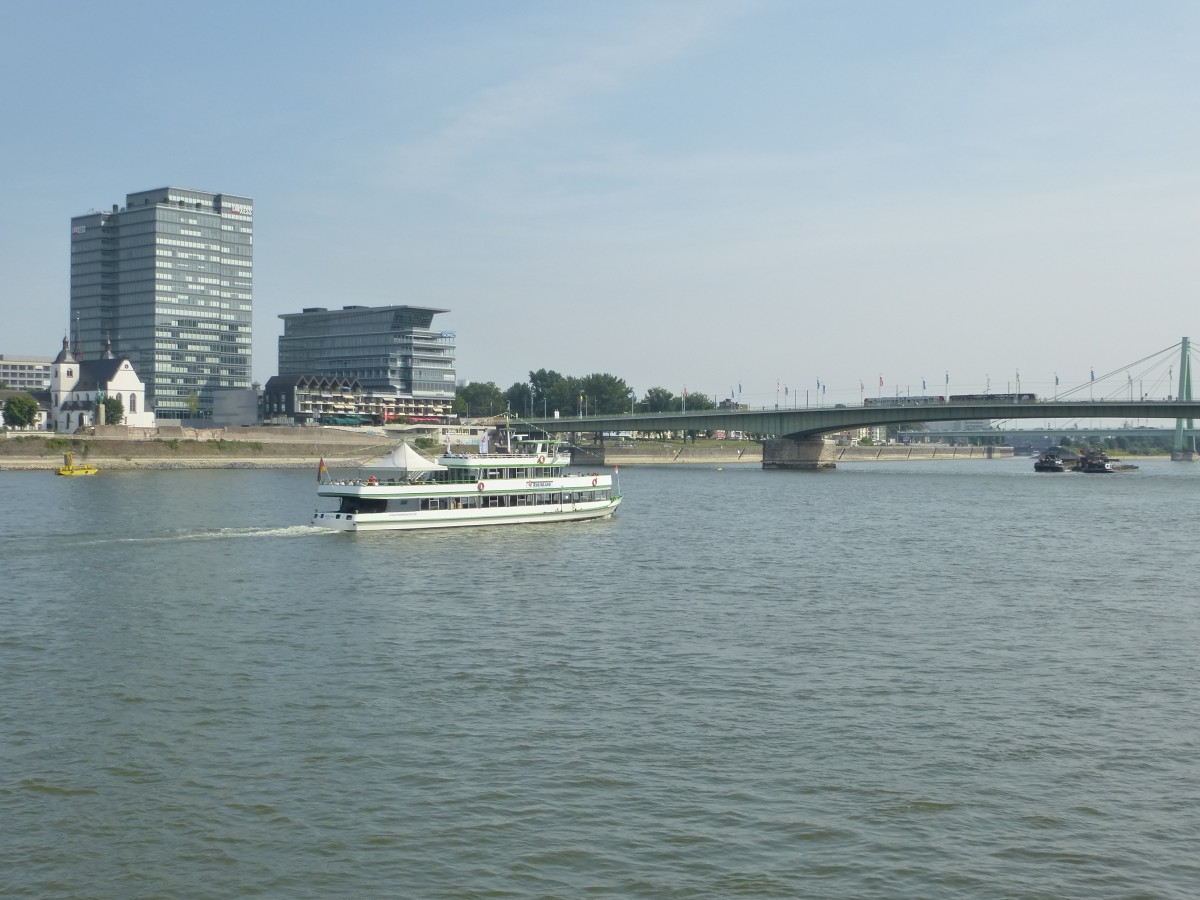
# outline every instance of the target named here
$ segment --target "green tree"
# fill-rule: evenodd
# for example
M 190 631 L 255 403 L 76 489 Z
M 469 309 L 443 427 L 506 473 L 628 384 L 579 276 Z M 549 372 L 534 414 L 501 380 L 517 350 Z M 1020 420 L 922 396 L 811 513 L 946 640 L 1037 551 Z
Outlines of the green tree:
M 688 411 L 694 411 L 711 410 L 717 408 L 717 403 L 705 394 L 698 392 L 688 392 L 686 399 L 686 407 Z
M 30 395 L 19 394 L 9 397 L 4 404 L 4 422 L 10 427 L 28 427 L 36 421 L 38 413 L 38 404 Z
M 504 393 L 507 406 L 516 416 L 531 417 L 535 415 L 541 415 L 541 408 L 539 404 L 535 411 L 533 403 L 533 392 L 529 383 L 525 382 L 514 382 Z
M 556 410 L 563 416 L 575 415 L 577 411 L 579 390 L 578 381 L 551 370 L 542 369 L 530 372 L 530 382 L 534 389 L 533 408 L 543 415 L 552 416 Z
M 457 388 L 453 407 L 454 411 L 460 415 L 475 417 L 500 415 L 507 410 L 507 402 L 505 396 L 494 382 L 474 382 Z
M 680 411 L 681 407 L 681 399 L 663 387 L 653 387 L 645 392 L 639 405 L 641 410 L 651 413 Z
M 588 414 L 612 415 L 628 412 L 630 403 L 630 389 L 624 380 L 608 373 L 594 373 L 579 379 L 578 391 L 586 396 L 586 406 Z
M 188 395 L 187 402 L 189 417 L 194 418 L 198 417 L 200 406 L 200 398 L 198 392 L 193 392 Z
M 125 413 L 124 403 L 120 397 L 107 397 L 104 399 L 105 419 L 105 423 L 111 425 L 119 425 L 124 421 Z

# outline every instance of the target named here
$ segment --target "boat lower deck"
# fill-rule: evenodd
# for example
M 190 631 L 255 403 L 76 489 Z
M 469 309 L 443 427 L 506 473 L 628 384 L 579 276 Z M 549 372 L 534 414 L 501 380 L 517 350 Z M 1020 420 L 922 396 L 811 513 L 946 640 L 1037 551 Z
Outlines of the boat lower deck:
M 343 531 L 409 530 L 517 524 L 525 523 L 532 524 L 577 521 L 609 517 L 613 514 L 620 502 L 620 496 L 606 499 L 573 504 L 557 504 L 538 506 L 504 506 L 492 507 L 396 510 L 373 512 L 318 511 L 314 513 L 311 525 Z

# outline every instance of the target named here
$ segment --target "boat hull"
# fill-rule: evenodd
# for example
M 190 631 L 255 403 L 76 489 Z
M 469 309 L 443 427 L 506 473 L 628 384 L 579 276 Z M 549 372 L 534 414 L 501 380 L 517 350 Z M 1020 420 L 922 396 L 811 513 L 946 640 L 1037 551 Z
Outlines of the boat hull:
M 415 512 L 345 513 L 316 510 L 310 523 L 312 526 L 347 532 L 426 530 L 430 529 L 525 524 L 545 524 L 600 519 L 612 516 L 621 501 L 619 497 L 607 501 L 567 508 L 520 508 L 464 510 L 446 510 Z

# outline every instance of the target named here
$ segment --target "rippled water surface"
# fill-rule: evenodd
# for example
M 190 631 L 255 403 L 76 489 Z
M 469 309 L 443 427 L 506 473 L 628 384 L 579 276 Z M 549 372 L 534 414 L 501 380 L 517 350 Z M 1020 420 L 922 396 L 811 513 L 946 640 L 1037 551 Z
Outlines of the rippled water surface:
M 1200 897 L 1200 697 L 1197 571 L 1193 548 L 1200 466 L 1148 460 L 1136 474 L 1036 476 L 1026 460 L 845 465 L 834 473 L 782 473 L 735 466 L 626 468 L 619 474 L 626 500 L 615 520 L 571 525 L 355 536 L 311 531 L 312 471 L 142 471 L 63 480 L 44 473 L 0 472 L 3 571 L 0 593 L 0 895 L 40 897 L 846 897 Z

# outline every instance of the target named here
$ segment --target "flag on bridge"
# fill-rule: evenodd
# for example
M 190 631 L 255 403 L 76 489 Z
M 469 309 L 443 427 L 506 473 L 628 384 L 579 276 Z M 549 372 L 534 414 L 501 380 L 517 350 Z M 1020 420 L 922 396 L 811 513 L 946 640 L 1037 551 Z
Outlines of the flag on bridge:
M 881 389 L 884 385 L 884 380 L 882 375 L 880 375 L 879 378 L 879 386 Z

